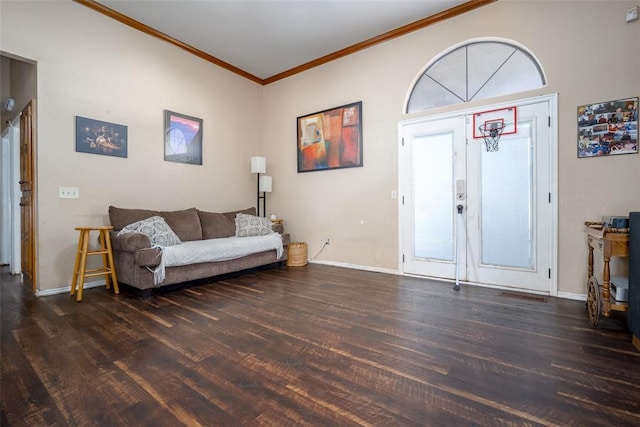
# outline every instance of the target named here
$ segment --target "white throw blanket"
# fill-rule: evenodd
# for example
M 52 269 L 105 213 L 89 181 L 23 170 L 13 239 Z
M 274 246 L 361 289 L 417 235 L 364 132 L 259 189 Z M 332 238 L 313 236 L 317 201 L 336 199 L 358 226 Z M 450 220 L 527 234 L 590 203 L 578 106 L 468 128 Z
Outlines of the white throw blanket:
M 233 237 L 191 241 L 172 246 L 162 247 L 161 262 L 154 271 L 154 284 L 158 284 L 165 280 L 165 267 L 180 266 L 201 263 L 230 260 L 256 253 L 276 249 L 278 259 L 283 255 L 283 245 L 281 237 L 277 232 L 269 235 L 246 237 Z

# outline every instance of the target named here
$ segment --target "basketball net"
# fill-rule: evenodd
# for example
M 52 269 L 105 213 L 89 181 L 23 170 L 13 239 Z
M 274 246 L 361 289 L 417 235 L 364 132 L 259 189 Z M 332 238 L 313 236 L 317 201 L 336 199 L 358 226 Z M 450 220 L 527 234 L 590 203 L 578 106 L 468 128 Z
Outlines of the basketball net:
M 506 126 L 504 122 L 488 122 L 478 127 L 481 133 L 485 143 L 487 152 L 492 152 L 500 150 L 498 144 L 503 131 Z

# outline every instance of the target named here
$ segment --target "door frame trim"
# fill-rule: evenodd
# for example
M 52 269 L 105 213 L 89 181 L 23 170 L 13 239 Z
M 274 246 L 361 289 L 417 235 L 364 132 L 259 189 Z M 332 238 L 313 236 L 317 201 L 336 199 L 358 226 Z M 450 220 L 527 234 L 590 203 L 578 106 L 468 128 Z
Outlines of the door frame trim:
M 558 290 L 558 153 L 558 93 L 548 95 L 519 99 L 493 104 L 479 105 L 472 108 L 466 108 L 444 113 L 431 115 L 427 114 L 421 116 L 399 121 L 397 130 L 398 146 L 397 166 L 398 194 L 397 216 L 398 220 L 398 272 L 405 276 L 415 276 L 404 271 L 403 250 L 404 246 L 403 235 L 404 224 L 402 214 L 404 196 L 411 190 L 404 187 L 400 175 L 403 165 L 401 151 L 403 147 L 403 127 L 409 125 L 426 121 L 434 121 L 470 115 L 480 110 L 490 108 L 503 108 L 515 105 L 520 106 L 544 102 L 548 102 L 549 108 L 550 126 L 549 141 L 550 146 L 549 153 L 549 174 L 551 195 L 550 200 L 550 257 L 551 272 L 548 295 L 557 296 Z M 494 285 L 488 286 L 481 283 L 473 283 L 473 285 L 496 288 L 500 288 Z M 444 280 L 436 277 L 421 276 L 436 280 Z

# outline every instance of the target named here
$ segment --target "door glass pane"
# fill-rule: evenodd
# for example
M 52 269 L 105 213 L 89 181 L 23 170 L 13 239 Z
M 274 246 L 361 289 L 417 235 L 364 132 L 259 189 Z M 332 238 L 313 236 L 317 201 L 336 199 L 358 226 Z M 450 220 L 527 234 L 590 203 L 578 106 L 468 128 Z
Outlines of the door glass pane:
M 473 99 L 473 96 L 490 80 L 494 74 L 514 52 L 516 48 L 507 44 L 499 43 L 484 42 L 482 43 L 475 43 L 468 45 L 468 58 L 467 63 L 469 71 L 468 81 L 469 89 L 469 95 L 466 100 Z M 484 98 L 512 92 L 502 92 L 497 94 L 487 93 Z M 507 78 L 517 78 L 517 76 L 507 76 Z
M 533 178 L 532 122 L 519 122 L 517 135 L 504 136 L 499 142 L 499 151 L 488 152 L 483 148 L 481 152 L 481 264 L 490 265 L 525 268 L 534 268 L 533 211 Z
M 472 99 L 483 99 L 500 95 L 525 91 L 541 87 L 543 86 L 541 75 L 536 65 L 530 57 L 519 51 L 514 54 L 496 73 L 478 93 L 470 92 Z
M 489 98 L 543 87 L 546 83 L 541 67 L 535 58 L 520 47 L 503 42 L 480 41 L 470 43 L 443 54 L 431 64 L 413 86 L 407 105 L 407 113 L 426 110 L 431 108 Z
M 415 85 L 409 101 L 407 112 L 409 113 L 421 111 L 431 108 L 455 104 L 462 102 L 463 100 L 456 96 L 447 89 L 443 87 L 425 74 L 420 79 Z
M 453 93 L 462 101 L 467 100 L 467 85 L 466 48 L 463 47 L 451 52 L 447 55 L 443 57 L 430 67 L 425 74 L 429 76 L 445 88 Z
M 414 256 L 418 258 L 425 258 L 443 260 L 453 260 L 453 237 L 454 229 L 452 209 L 454 202 L 453 167 L 453 132 L 415 137 L 413 141 L 414 213 Z

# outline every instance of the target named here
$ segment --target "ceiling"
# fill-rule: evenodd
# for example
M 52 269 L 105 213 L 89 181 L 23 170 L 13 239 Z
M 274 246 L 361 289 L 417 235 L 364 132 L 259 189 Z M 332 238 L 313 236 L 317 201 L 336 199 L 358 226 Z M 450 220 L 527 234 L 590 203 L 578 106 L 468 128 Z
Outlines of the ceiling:
M 75 0 L 135 28 L 173 43 L 215 63 L 253 80 L 265 84 L 294 74 L 367 47 L 494 1 L 478 0 L 206 0 Z

